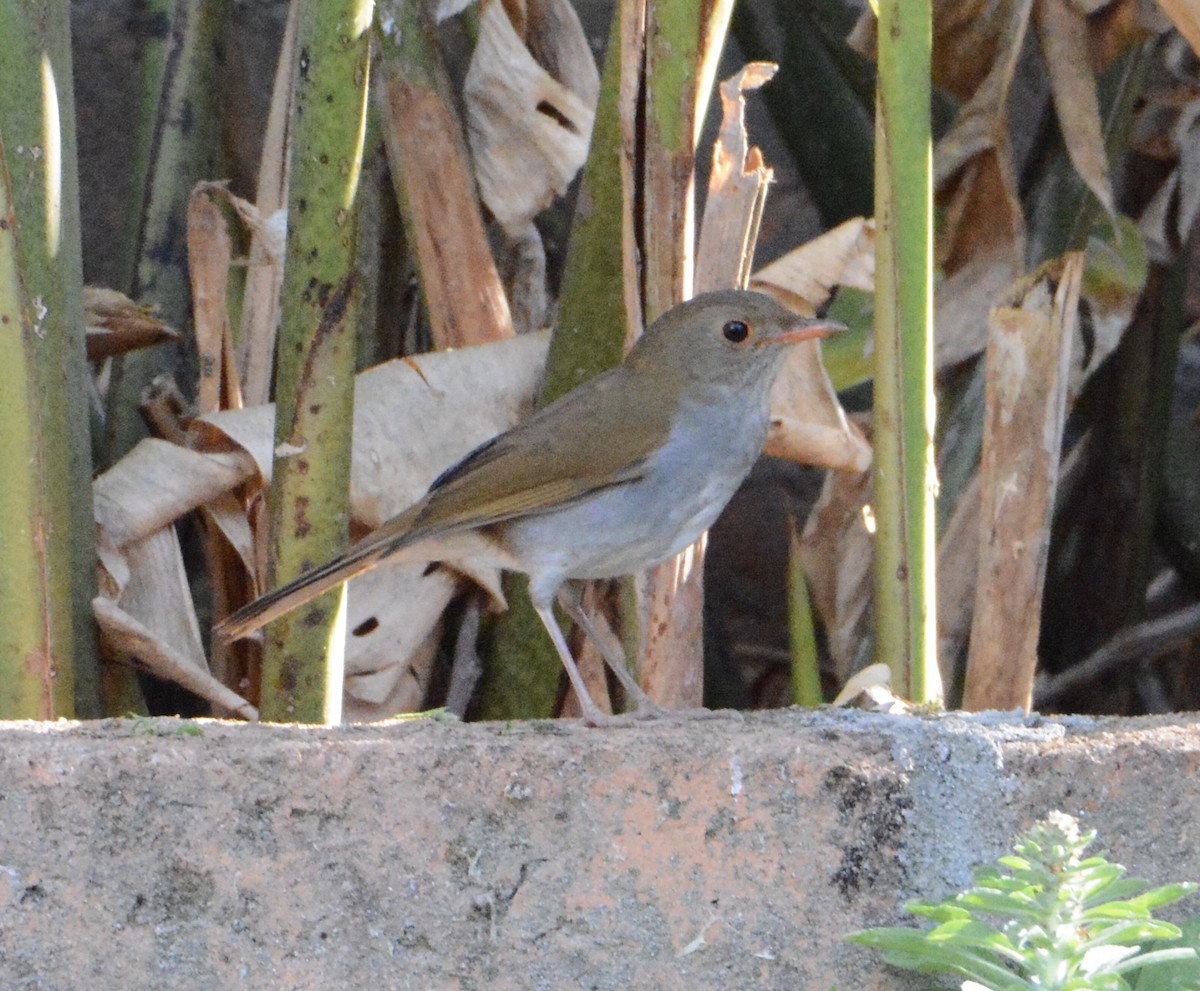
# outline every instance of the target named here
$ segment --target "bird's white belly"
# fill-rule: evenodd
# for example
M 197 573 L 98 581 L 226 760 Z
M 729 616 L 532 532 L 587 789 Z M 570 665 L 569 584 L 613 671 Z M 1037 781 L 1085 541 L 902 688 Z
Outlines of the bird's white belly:
M 647 466 L 645 476 L 633 483 L 616 485 L 560 510 L 513 521 L 506 526 L 505 543 L 535 585 L 550 595 L 564 579 L 610 578 L 631 574 L 664 561 L 694 542 L 715 521 L 754 462 L 761 448 L 762 437 L 730 431 L 716 410 L 711 422 L 696 421 L 687 436 L 675 436 Z

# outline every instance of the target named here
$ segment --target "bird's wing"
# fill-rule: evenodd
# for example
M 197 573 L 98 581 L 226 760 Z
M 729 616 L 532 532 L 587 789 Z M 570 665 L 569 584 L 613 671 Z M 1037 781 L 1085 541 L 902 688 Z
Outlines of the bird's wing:
M 482 445 L 440 476 L 417 506 L 380 527 L 373 535 L 385 539 L 402 537 L 405 544 L 453 530 L 478 527 L 561 508 L 602 489 L 626 483 L 642 476 L 649 456 L 665 442 L 671 424 L 668 417 L 659 413 L 659 404 L 633 406 L 628 400 L 628 378 L 618 369 L 590 381 L 515 428 Z

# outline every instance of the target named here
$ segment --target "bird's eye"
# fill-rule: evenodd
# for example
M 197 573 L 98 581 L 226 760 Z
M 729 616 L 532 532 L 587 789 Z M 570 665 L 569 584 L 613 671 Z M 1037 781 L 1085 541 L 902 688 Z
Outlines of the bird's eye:
M 745 322 L 738 320 L 732 320 L 725 323 L 722 329 L 722 332 L 725 339 L 733 343 L 741 343 L 747 340 L 750 335 L 750 328 Z

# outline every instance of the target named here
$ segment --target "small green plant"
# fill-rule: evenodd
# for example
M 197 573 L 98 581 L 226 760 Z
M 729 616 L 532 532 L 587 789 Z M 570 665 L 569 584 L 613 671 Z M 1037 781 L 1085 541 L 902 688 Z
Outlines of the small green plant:
M 1098 856 L 1083 859 L 1096 831 L 1081 833 L 1077 819 L 1056 811 L 1018 837 L 1014 855 L 1000 858 L 997 866 L 977 869 L 971 888 L 939 903 L 916 901 L 905 906 L 908 911 L 936 922 L 934 929 L 876 928 L 852 934 L 849 941 L 881 950 L 887 963 L 909 970 L 958 975 L 965 991 L 1130 991 L 1129 974 L 1148 965 L 1171 961 L 1190 972 L 1185 984 L 1174 984 L 1178 991 L 1200 988 L 1200 965 L 1193 947 L 1177 947 L 1143 951 L 1146 941 L 1180 938 L 1180 928 L 1152 918 L 1152 910 L 1182 898 L 1197 886 L 1187 882 L 1146 890 L 1145 882 L 1124 877 L 1125 869 Z

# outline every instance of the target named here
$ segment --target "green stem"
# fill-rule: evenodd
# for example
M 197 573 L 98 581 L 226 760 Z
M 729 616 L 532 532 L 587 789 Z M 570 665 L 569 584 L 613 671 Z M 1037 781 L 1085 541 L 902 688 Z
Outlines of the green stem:
M 298 27 L 298 72 L 295 90 L 288 240 L 276 374 L 276 447 L 269 507 L 270 587 L 277 587 L 342 551 L 348 539 L 350 466 L 358 289 L 356 285 L 357 188 L 362 161 L 368 75 L 370 0 L 343 0 L 337 3 L 302 3 Z M 327 594 L 269 625 L 265 639 L 261 712 L 264 720 L 339 723 L 342 689 L 339 590 Z
M 877 206 L 875 432 L 876 591 L 877 655 L 892 668 L 895 688 L 919 703 L 941 696 L 935 645 L 934 495 L 937 482 L 933 459 L 932 316 L 932 203 L 930 111 L 931 13 L 929 0 L 879 0 L 879 82 L 876 121 L 876 200 Z
M 46 0 L 25 0 L 0 6 L 0 191 L 0 458 L 7 474 L 0 488 L 0 684 L 0 719 L 98 715 L 98 677 L 90 606 L 95 580 L 86 371 L 83 334 L 82 274 L 72 78 L 66 6 Z

